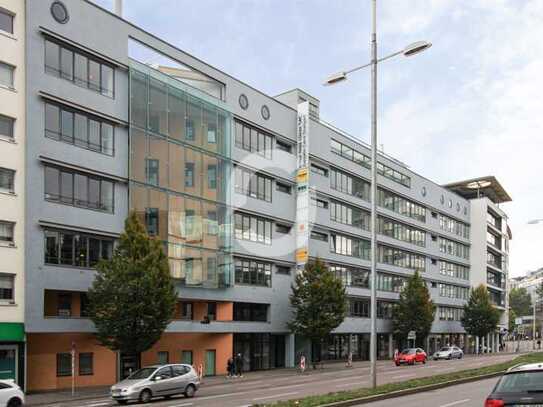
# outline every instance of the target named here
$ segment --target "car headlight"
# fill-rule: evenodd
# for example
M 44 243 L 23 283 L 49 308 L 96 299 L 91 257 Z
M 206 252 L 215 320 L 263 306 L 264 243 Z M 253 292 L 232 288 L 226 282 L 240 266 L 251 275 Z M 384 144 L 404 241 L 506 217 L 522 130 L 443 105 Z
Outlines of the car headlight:
M 128 392 L 130 390 L 127 388 L 123 389 L 122 388 L 121 392 L 124 393 Z

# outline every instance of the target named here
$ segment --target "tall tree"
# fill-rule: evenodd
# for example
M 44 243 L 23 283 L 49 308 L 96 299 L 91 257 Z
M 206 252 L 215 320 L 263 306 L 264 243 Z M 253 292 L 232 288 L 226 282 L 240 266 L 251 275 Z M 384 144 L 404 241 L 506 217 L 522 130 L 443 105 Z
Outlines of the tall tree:
M 293 309 L 293 318 L 288 325 L 290 330 L 295 333 L 311 340 L 313 344 L 321 344 L 323 339 L 342 323 L 347 311 L 347 298 L 345 288 L 342 281 L 318 258 L 315 262 L 308 262 L 305 266 L 304 271 L 296 276 L 295 283 L 292 287 L 292 293 L 289 298 Z
M 509 294 L 509 304 L 510 308 L 514 310 L 515 314 L 519 316 L 523 316 L 530 315 L 532 311 L 532 300 L 530 295 L 525 288 L 513 288 Z
M 479 337 L 483 337 L 495 330 L 499 321 L 500 313 L 490 301 L 490 296 L 486 287 L 481 284 L 476 288 L 471 290 L 468 303 L 464 305 L 464 315 L 461 321 L 464 328 L 468 334 Z
M 436 307 L 431 298 L 430 293 L 424 281 L 417 271 L 408 280 L 401 292 L 399 301 L 395 307 L 392 317 L 393 331 L 395 337 L 401 343 L 405 342 L 410 331 L 416 331 L 416 342 L 421 346 L 430 332 L 435 315 Z
M 119 242 L 111 260 L 101 261 L 97 266 L 97 274 L 92 286 L 88 293 L 90 316 L 97 329 L 96 337 L 101 344 L 115 351 L 132 354 L 137 354 L 151 348 L 160 338 L 166 327 L 173 317 L 177 298 L 173 280 L 170 274 L 168 260 L 159 241 L 149 237 L 144 227 L 133 212 L 125 222 L 125 231 L 121 234 Z

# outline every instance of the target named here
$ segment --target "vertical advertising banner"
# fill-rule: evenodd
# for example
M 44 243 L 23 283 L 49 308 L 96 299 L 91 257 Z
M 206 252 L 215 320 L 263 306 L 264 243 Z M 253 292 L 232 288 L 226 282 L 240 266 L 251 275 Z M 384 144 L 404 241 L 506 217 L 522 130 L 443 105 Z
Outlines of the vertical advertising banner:
M 298 104 L 297 113 L 297 191 L 296 200 L 297 204 L 296 215 L 296 260 L 297 270 L 301 272 L 308 260 L 309 224 L 309 207 L 310 203 L 309 190 L 309 148 L 308 144 L 309 128 L 309 103 L 308 101 Z

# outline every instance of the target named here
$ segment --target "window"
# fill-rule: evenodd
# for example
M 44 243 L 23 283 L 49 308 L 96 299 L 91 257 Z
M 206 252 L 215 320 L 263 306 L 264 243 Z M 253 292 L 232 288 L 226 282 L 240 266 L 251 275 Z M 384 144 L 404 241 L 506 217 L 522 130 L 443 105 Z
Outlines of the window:
M 10 140 L 13 140 L 14 136 L 14 122 L 15 120 L 11 118 L 6 116 L 0 115 L 0 137 L 6 138 Z
M 377 318 L 384 319 L 392 319 L 392 315 L 394 307 L 394 302 L 377 301 Z
M 113 187 L 113 182 L 104 179 L 89 175 L 75 172 L 72 170 L 49 166 L 45 165 L 45 199 L 47 200 L 89 209 L 93 209 L 113 213 L 114 207 Z
M 287 266 L 283 266 L 277 265 L 275 266 L 276 272 L 277 274 L 290 275 L 291 271 L 291 267 Z
M 443 306 L 439 306 L 438 309 L 439 319 L 441 320 L 456 321 L 461 321 L 464 314 L 464 310 L 461 308 L 447 307 Z
M 193 304 L 189 302 L 181 302 L 180 305 L 180 319 L 185 320 L 192 320 L 193 318 Z
M 272 179 L 246 169 L 236 166 L 235 169 L 235 191 L 244 195 L 269 202 L 272 202 Z
M 291 194 L 291 186 L 287 184 L 286 184 L 276 181 L 276 190 L 283 193 L 290 194 Z
M 457 278 L 465 280 L 469 280 L 469 268 L 465 266 L 445 261 L 439 260 L 439 270 L 441 275 Z
M 311 172 L 324 176 L 324 177 L 328 177 L 328 170 L 325 168 L 319 166 L 312 163 L 311 166 Z
M 276 229 L 275 229 L 277 233 L 287 234 L 290 233 L 291 227 L 287 225 L 281 224 L 276 224 Z
M 64 376 L 70 376 L 72 375 L 71 366 L 71 354 L 69 353 L 57 353 L 56 357 L 57 361 L 57 377 Z
M 243 123 L 236 121 L 235 124 L 235 146 L 247 151 L 254 152 L 268 159 L 272 159 L 272 152 L 273 136 L 270 135 L 260 130 Z
M 462 258 L 469 259 L 469 246 L 456 242 L 450 240 L 439 236 L 439 244 L 440 252 Z
M 377 204 L 382 207 L 400 214 L 409 217 L 421 222 L 426 222 L 426 208 L 422 206 L 389 191 L 379 188 L 377 195 L 378 195 Z
M 7 11 L 2 9 L 0 9 L 0 30 L 8 33 L 13 34 L 14 33 L 13 28 L 13 22 L 14 16 Z
M 470 226 L 462 222 L 456 220 L 444 215 L 440 214 L 438 216 L 439 221 L 440 229 L 457 235 L 465 238 L 469 240 L 470 234 Z
M 341 171 L 331 168 L 329 172 L 330 180 L 330 188 L 346 194 L 355 196 L 366 201 L 370 201 L 370 183 L 360 178 L 349 175 Z
M 370 318 L 370 303 L 369 299 L 349 299 L 349 317 L 357 317 Z
M 235 260 L 235 280 L 236 284 L 256 285 L 259 286 L 271 287 L 271 270 L 272 266 L 271 263 L 237 258 Z
M 172 365 L 173 376 L 175 377 L 182 376 L 190 372 L 190 368 L 186 366 L 174 365 L 173 367 Z M 184 362 L 183 362 L 183 358 L 181 363 L 186 363 Z
M 14 293 L 14 284 L 15 276 L 8 274 L 0 274 L 0 301 L 9 301 L 11 302 L 15 300 Z
M 193 163 L 185 163 L 185 186 L 188 187 L 194 187 L 195 182 L 194 181 L 194 170 L 195 164 Z
M 337 234 L 331 234 L 330 243 L 330 251 L 337 254 L 355 257 L 363 259 L 370 259 L 370 243 L 369 241 L 352 237 L 349 237 Z
M 469 299 L 469 288 L 459 286 L 440 283 L 439 286 L 439 295 L 442 297 L 461 299 L 465 300 Z
M 208 165 L 207 169 L 208 179 L 208 188 L 211 189 L 216 189 L 217 187 L 217 166 L 213 164 L 214 165 Z
M 146 226 L 147 232 L 148 234 L 153 236 L 158 235 L 159 231 L 159 213 L 158 208 L 146 208 L 145 217 Z
M 216 320 L 217 312 L 217 306 L 216 302 L 208 302 L 207 305 L 207 316 L 209 319 L 210 320 Z
M 233 315 L 233 321 L 245 321 L 264 322 L 268 322 L 268 312 L 269 304 L 244 303 L 234 302 Z
M 159 160 L 155 159 L 146 159 L 146 171 L 147 183 L 156 186 L 160 185 L 159 184 Z
M 424 272 L 426 267 L 426 257 L 422 255 L 417 254 L 403 250 L 386 246 L 378 245 L 378 262 L 379 262 L 405 268 L 416 270 L 420 272 Z
M 276 139 L 276 147 L 277 149 L 288 153 L 292 153 L 292 145 L 284 142 L 280 140 Z
M 316 206 L 324 209 L 328 209 L 328 202 L 324 200 L 316 198 L 311 197 L 311 204 L 316 205 Z
M 330 203 L 330 219 L 332 221 L 349 225 L 365 230 L 370 230 L 370 214 L 366 211 L 360 209 L 353 206 L 341 203 L 340 202 L 331 200 Z
M 14 243 L 14 226 L 15 224 L 11 222 L 0 221 L 0 245 L 4 244 L 13 245 Z
M 170 366 L 166 367 L 165 367 L 158 370 L 154 376 L 155 377 L 159 376 L 163 378 L 161 379 L 168 379 L 172 377 L 172 370 Z M 161 356 L 160 354 L 163 353 L 169 353 L 167 352 L 158 352 L 157 358 L 164 358 L 164 355 Z
M 71 293 L 59 293 L 57 296 L 57 316 L 62 317 L 71 317 L 72 313 L 72 297 Z
M 14 89 L 14 72 L 15 68 L 12 66 L 2 62 L 0 62 L 0 86 L 2 86 L 6 87 L 10 89 Z
M 234 233 L 235 231 L 235 238 L 241 240 L 247 240 L 271 245 L 272 239 L 272 221 L 254 216 L 236 212 L 234 216 L 235 224 Z
M 113 67 L 69 46 L 61 45 L 55 42 L 49 40 L 45 40 L 45 72 L 75 83 L 76 85 L 87 88 L 112 98 L 114 97 L 114 71 Z
M 79 375 L 93 375 L 93 353 L 80 353 L 79 356 Z
M 157 363 L 160 364 L 168 364 L 169 362 L 169 352 L 167 351 L 161 351 L 157 352 Z M 158 372 L 157 375 L 159 374 Z
M 193 361 L 192 352 L 191 350 L 183 350 L 181 353 L 181 363 L 192 365 Z
M 400 293 L 407 281 L 406 278 L 399 276 L 390 274 L 382 273 L 377 273 L 377 284 L 376 289 L 380 291 Z
M 14 181 L 15 171 L 9 169 L 3 168 L 0 167 L 0 192 L 11 193 L 12 195 L 15 191 L 14 190 Z
M 61 231 L 45 229 L 44 234 L 45 258 L 44 260 L 45 264 L 61 264 L 78 267 L 93 268 L 102 259 L 111 259 L 113 251 L 113 239 L 100 236 L 67 231 Z
M 344 286 L 351 286 L 365 288 L 369 288 L 370 273 L 368 270 L 352 267 L 346 266 L 330 265 L 330 270 L 335 273 L 336 277 L 343 281 Z
M 403 224 L 391 219 L 380 217 L 378 218 L 377 227 L 378 233 L 402 241 L 414 244 L 420 246 L 425 246 L 426 240 L 425 241 L 426 233 L 419 229 Z
M 319 240 L 325 242 L 329 241 L 328 240 L 328 235 L 325 233 L 318 232 L 314 231 L 312 231 L 310 235 L 311 239 Z
M 112 156 L 114 155 L 114 129 L 113 125 L 89 114 L 73 109 L 50 103 L 45 103 L 45 136 L 52 139 L 75 145 L 79 147 L 98 152 Z

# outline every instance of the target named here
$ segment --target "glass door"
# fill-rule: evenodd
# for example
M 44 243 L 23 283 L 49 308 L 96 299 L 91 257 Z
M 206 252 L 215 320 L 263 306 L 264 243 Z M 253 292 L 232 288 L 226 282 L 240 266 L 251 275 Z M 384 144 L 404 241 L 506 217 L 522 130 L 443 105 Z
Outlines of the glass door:
M 0 346 L 0 379 L 11 379 L 16 380 L 17 364 L 17 345 L 9 345 L 7 346 Z

